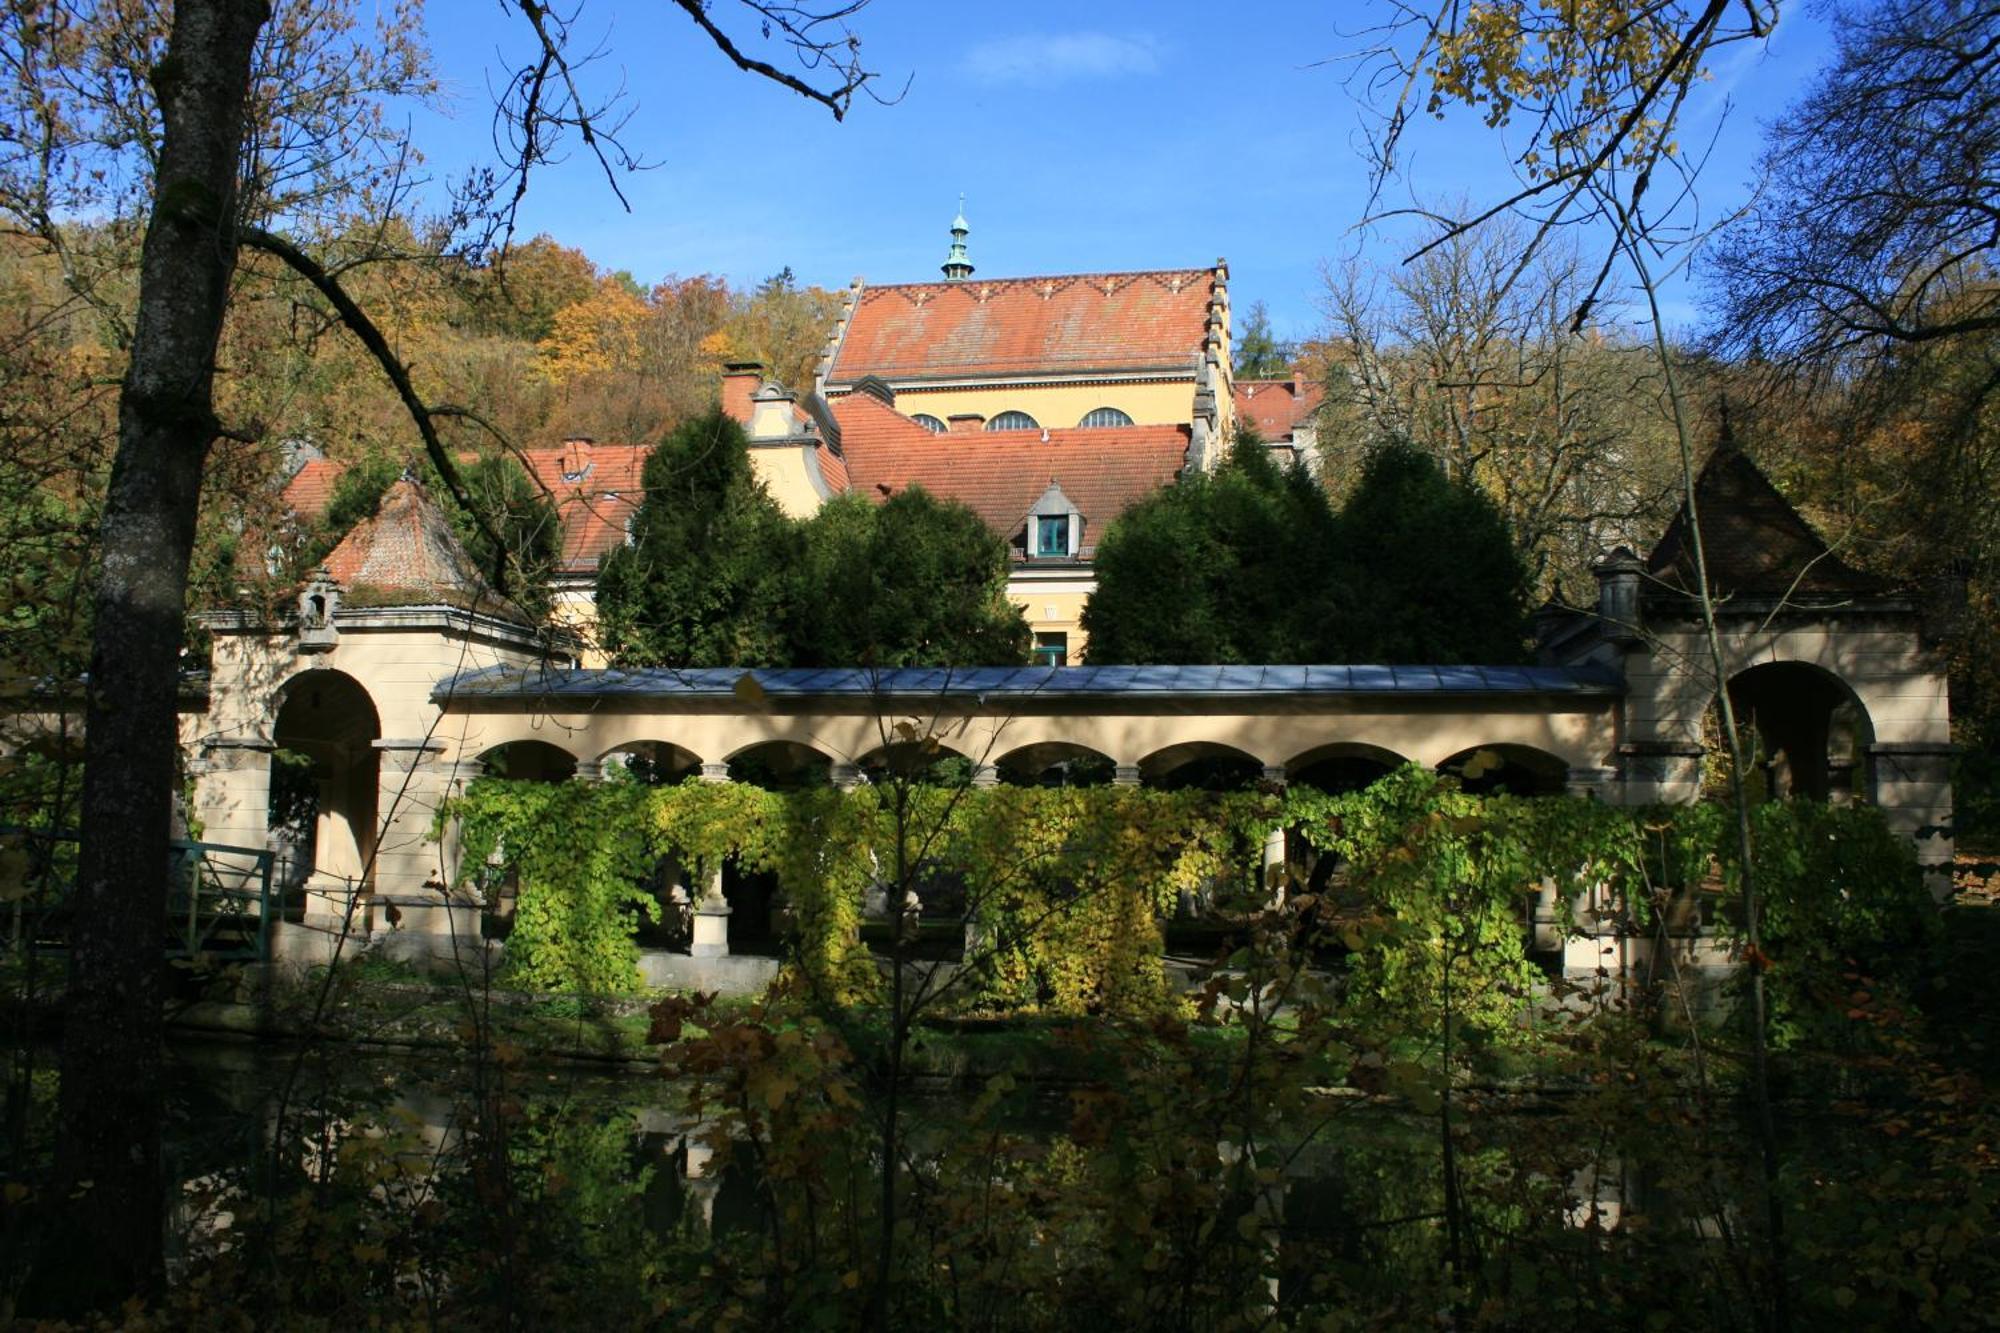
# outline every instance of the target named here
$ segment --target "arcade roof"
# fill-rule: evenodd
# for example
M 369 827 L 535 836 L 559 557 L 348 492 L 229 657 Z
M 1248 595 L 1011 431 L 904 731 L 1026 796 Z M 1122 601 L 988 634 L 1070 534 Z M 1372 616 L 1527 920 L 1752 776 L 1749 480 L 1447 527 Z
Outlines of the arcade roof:
M 433 702 L 515 699 L 595 701 L 735 698 L 754 705 L 759 695 L 786 698 L 1073 698 L 1082 697 L 1207 698 L 1379 696 L 1383 695 L 1616 697 L 1624 691 L 1616 675 L 1601 667 L 1301 665 L 1122 666 L 857 669 L 650 668 L 545 670 L 538 668 L 490 667 L 444 679 L 432 692 Z

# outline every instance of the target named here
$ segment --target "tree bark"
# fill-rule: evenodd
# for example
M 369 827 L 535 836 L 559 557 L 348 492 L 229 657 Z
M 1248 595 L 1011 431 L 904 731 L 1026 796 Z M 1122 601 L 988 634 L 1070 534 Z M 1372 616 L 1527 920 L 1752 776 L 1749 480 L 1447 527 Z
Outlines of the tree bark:
M 237 255 L 235 206 L 253 47 L 270 10 L 265 0 L 177 0 L 165 57 L 150 73 L 163 111 L 163 134 L 153 204 L 143 247 L 137 320 L 120 401 L 119 441 L 101 525 L 102 559 L 86 705 L 85 774 L 60 1079 L 57 1171 L 67 1203 L 46 1251 L 40 1288 L 71 1309 L 95 1308 L 156 1287 L 162 1275 L 163 1187 L 161 1174 L 163 942 L 171 796 L 176 786 L 176 698 L 188 576 L 204 463 L 216 430 L 211 397 L 216 351 Z

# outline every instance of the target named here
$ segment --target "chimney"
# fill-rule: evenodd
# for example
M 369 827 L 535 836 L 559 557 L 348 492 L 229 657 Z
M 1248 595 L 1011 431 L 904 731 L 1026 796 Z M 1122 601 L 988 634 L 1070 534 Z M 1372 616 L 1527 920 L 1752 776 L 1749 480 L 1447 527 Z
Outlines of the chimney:
M 1591 567 L 1598 583 L 1598 615 L 1604 634 L 1613 642 L 1636 643 L 1642 639 L 1640 596 L 1640 584 L 1643 565 L 1630 547 L 1620 546 L 1601 556 Z
M 800 434 L 801 429 L 794 410 L 795 396 L 774 382 L 766 382 L 752 395 L 749 416 L 746 423 L 751 441 L 791 438 Z
M 736 362 L 725 365 L 722 376 L 721 407 L 726 414 L 748 428 L 752 418 L 752 397 L 762 381 L 763 366 L 757 362 Z
M 948 433 L 974 433 L 983 430 L 987 418 L 981 413 L 957 413 L 948 417 Z

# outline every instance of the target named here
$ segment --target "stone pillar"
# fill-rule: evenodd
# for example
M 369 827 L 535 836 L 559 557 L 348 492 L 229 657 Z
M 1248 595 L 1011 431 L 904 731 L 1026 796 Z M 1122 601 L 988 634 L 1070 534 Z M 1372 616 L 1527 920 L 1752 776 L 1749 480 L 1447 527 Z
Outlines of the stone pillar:
M 601 783 L 607 779 L 607 766 L 603 762 L 577 761 L 571 780 L 588 783 Z
M 201 826 L 201 841 L 261 849 L 268 846 L 271 756 L 277 747 L 273 741 L 262 737 L 234 738 L 213 737 L 202 743 L 200 755 L 189 766 L 196 781 L 193 814 Z
M 1889 827 L 1911 839 L 1928 888 L 1941 901 L 1950 894 L 1954 841 L 1950 831 L 1953 801 L 1949 767 L 1957 749 L 1950 744 L 1922 743 L 1878 743 L 1869 746 L 1873 801 L 1881 810 Z
M 715 1150 L 691 1133 L 685 1140 L 685 1163 L 684 1182 L 693 1205 L 699 1209 L 704 1231 L 712 1227 L 714 1205 L 720 1182 L 710 1169 Z
M 975 787 L 988 788 L 999 785 L 1000 777 L 997 767 L 993 765 L 975 762 L 972 769 L 971 785 Z
M 732 910 L 724 895 L 722 866 L 718 863 L 708 871 L 708 876 L 702 895 L 693 908 L 690 950 L 690 955 L 697 958 L 722 957 L 729 955 L 728 923 Z
M 858 766 L 851 763 L 833 763 L 829 771 L 830 781 L 835 788 L 842 790 L 853 790 L 863 785 L 864 779 Z
M 1287 837 L 1285 829 L 1281 826 L 1272 829 L 1266 834 L 1262 848 L 1260 878 L 1267 908 L 1272 909 L 1282 908 L 1285 900 L 1287 856 Z M 1262 768 L 1261 775 L 1264 782 L 1282 787 L 1288 781 L 1285 767 L 1267 765 Z
M 1629 742 L 1619 747 L 1623 765 L 1623 784 L 1608 784 L 1607 795 L 1621 787 L 1624 805 L 1691 804 L 1700 797 L 1701 762 L 1706 750 L 1697 743 L 1678 740 L 1642 740 Z
M 1114 770 L 1113 785 L 1123 787 L 1136 787 L 1141 785 L 1141 776 L 1139 767 L 1135 764 L 1117 764 Z
M 728 764 L 704 762 L 700 767 L 700 780 L 709 783 L 726 783 L 731 781 Z
M 451 794 L 452 770 L 442 759 L 444 744 L 436 739 L 420 738 L 383 738 L 372 742 L 380 757 L 377 815 L 379 834 L 371 883 L 377 903 L 375 925 L 406 933 L 446 938 L 465 945 L 481 941 L 480 900 L 472 887 L 454 891 L 446 887 L 460 870 L 454 830 L 447 828 L 439 842 L 431 837 L 438 811 Z

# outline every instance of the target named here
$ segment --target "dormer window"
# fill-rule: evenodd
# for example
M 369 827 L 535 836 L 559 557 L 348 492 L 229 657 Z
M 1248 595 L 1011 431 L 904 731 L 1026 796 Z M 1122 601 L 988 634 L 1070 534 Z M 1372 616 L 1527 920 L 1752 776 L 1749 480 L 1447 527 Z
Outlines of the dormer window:
M 1080 554 L 1083 516 L 1053 480 L 1029 513 L 1025 537 L 1026 552 L 1031 560 L 1064 560 L 1076 558 Z
M 1039 423 L 1027 413 L 1015 410 L 1010 410 L 999 413 L 988 420 L 985 426 L 986 431 L 1030 430 L 1039 428 Z
M 1092 410 L 1083 417 L 1079 425 L 1084 428 L 1126 427 L 1134 424 L 1133 419 L 1125 412 L 1114 407 L 1104 406 Z
M 924 413 L 916 413 L 911 419 L 917 424 L 929 431 L 936 434 L 943 434 L 947 432 L 947 423 L 935 416 Z

